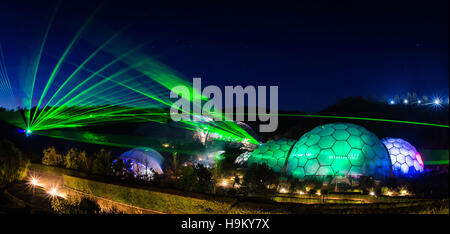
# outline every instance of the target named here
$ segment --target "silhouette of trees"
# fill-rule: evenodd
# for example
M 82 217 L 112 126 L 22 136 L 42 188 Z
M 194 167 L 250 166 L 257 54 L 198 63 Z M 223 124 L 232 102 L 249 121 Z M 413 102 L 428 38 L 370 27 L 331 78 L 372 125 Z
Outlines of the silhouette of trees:
M 64 164 L 66 168 L 78 170 L 89 171 L 89 166 L 85 151 L 83 151 L 73 148 L 71 148 L 67 153 L 64 158 Z
M 61 167 L 64 166 L 64 161 L 63 156 L 56 151 L 55 146 L 54 148 L 53 146 L 43 150 L 43 155 L 42 162 L 44 165 L 55 166 Z
M 7 185 L 13 182 L 24 179 L 27 175 L 28 167 L 30 164 L 29 160 L 24 158 L 22 152 L 17 148 L 10 142 L 3 139 L 0 143 L 0 184 L 5 184 Z
M 107 151 L 103 148 L 98 151 L 98 152 L 94 154 L 94 159 L 92 168 L 92 172 L 95 174 L 106 175 L 112 175 L 112 163 L 111 152 Z

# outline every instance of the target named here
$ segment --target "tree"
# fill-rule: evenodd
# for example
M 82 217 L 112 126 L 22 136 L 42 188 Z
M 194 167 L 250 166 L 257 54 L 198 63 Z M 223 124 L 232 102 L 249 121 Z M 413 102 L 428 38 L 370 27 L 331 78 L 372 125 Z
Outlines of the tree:
M 198 185 L 198 178 L 196 175 L 192 166 L 182 167 L 182 173 L 180 177 L 181 178 L 178 178 L 176 182 L 176 186 L 177 188 L 189 191 L 193 191 Z
M 103 147 L 99 152 L 95 153 L 94 158 L 92 169 L 93 173 L 103 175 L 111 175 L 112 173 L 112 166 L 111 151 L 106 151 Z
M 55 166 L 64 166 L 64 160 L 62 155 L 56 152 L 55 146 L 54 148 L 53 146 L 43 150 L 43 155 L 42 162 L 44 165 Z
M 78 149 L 71 148 L 67 153 L 65 157 L 64 156 L 65 167 L 71 169 L 88 171 L 89 168 L 87 159 L 86 154 L 86 152 L 78 150 Z
M 210 192 L 212 188 L 213 184 L 212 185 L 213 181 L 212 174 L 206 167 L 201 164 L 197 164 L 197 165 L 194 169 L 195 173 L 198 178 L 198 190 L 202 192 Z
M 14 146 L 12 142 L 6 141 L 1 141 L 0 144 L 0 184 L 9 184 L 16 181 L 21 180 L 25 178 L 27 174 L 28 168 L 30 164 L 29 160 L 24 158 L 21 151 Z

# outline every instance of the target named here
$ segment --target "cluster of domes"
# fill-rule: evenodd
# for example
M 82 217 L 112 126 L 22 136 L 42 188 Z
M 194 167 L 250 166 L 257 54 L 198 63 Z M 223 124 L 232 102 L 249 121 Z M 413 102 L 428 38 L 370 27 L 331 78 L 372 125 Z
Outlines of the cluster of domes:
M 311 176 L 319 176 L 323 177 L 334 176 L 372 176 L 378 179 L 383 179 L 391 176 L 392 172 L 398 176 L 409 174 L 410 175 L 423 172 L 423 163 L 421 158 L 416 149 L 410 144 L 404 140 L 388 138 L 382 141 L 373 133 L 361 126 L 349 123 L 333 123 L 319 126 L 304 134 L 298 141 L 290 139 L 282 139 L 269 141 L 261 146 L 251 153 L 245 155 L 249 166 L 254 163 L 261 164 L 265 164 L 272 170 L 295 178 L 302 179 Z M 244 160 L 244 156 L 239 156 L 235 162 Z M 242 162 L 238 165 L 242 166 Z

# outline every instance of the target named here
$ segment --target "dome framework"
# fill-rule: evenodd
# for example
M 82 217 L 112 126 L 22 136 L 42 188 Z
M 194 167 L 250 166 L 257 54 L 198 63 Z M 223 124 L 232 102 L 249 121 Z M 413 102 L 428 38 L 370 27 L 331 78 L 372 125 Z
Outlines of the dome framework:
M 384 138 L 381 142 L 385 145 L 389 153 L 392 165 L 392 169 L 395 176 L 406 176 L 411 177 L 420 174 L 424 171 L 424 164 L 421 156 L 414 146 L 408 142 L 402 139 L 398 138 Z
M 125 152 L 121 154 L 119 158 L 125 161 L 130 161 L 131 165 L 131 169 L 135 175 L 143 176 L 144 175 L 153 176 L 154 172 L 159 173 L 157 174 L 162 174 L 163 172 L 161 165 L 164 159 L 161 154 L 154 150 L 150 148 L 144 147 L 138 147 Z
M 316 127 L 302 136 L 293 148 L 287 163 L 286 171 L 286 175 L 301 179 L 310 176 L 319 176 L 323 177 L 332 176 L 351 176 L 355 177 L 362 176 L 372 176 L 379 179 L 388 177 L 391 174 L 390 161 L 386 150 L 376 135 L 361 126 L 349 123 L 333 123 Z

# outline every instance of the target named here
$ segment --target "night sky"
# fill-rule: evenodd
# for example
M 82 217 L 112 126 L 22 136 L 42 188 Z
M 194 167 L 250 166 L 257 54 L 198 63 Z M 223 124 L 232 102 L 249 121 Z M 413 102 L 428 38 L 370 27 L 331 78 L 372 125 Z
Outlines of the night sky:
M 138 41 L 154 40 L 147 52 L 156 55 L 159 60 L 181 73 L 187 79 L 202 77 L 204 85 L 279 85 L 279 109 L 312 112 L 318 111 L 345 97 L 376 94 L 378 98 L 415 91 L 418 95 L 449 97 L 449 59 L 448 0 L 436 1 L 302 1 L 287 3 L 255 1 L 227 1 L 223 3 L 191 2 L 171 2 L 164 5 L 140 1 L 120 1 L 108 2 L 97 19 L 114 30 L 131 23 L 133 29 L 128 36 Z M 7 56 L 5 59 L 13 72 L 26 48 L 38 46 L 49 16 L 55 5 L 56 1 L 10 1 L 5 1 L 0 9 L 0 40 Z M 64 1 L 55 21 L 55 26 L 49 39 L 52 45 L 47 52 L 59 54 L 85 18 L 101 2 Z

